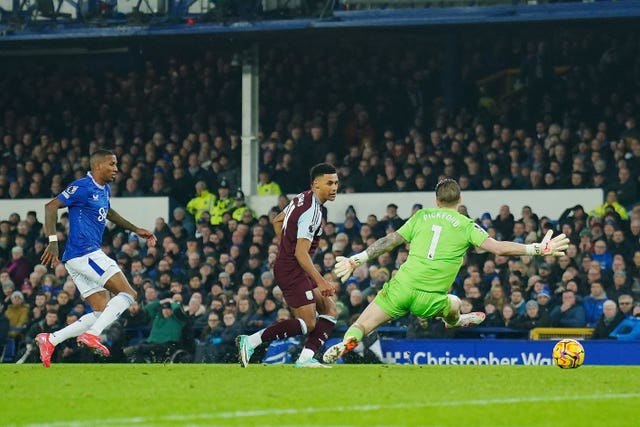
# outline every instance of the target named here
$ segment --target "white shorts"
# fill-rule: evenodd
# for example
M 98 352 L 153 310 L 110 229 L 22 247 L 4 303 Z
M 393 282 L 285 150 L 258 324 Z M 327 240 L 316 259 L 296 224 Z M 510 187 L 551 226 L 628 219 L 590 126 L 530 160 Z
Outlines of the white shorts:
M 121 271 L 115 260 L 111 259 L 101 250 L 98 250 L 91 253 L 75 258 L 67 260 L 64 265 L 74 282 L 82 297 L 85 298 L 99 291 L 105 290 L 104 285 L 113 275 Z

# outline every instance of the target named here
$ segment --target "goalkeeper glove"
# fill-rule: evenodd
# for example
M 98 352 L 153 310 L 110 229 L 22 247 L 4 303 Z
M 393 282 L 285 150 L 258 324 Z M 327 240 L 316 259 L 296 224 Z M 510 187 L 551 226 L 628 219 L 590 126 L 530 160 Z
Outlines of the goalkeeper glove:
M 367 262 L 368 256 L 366 252 L 362 252 L 351 256 L 348 258 L 340 256 L 336 257 L 337 262 L 334 268 L 334 272 L 339 279 L 344 283 L 348 279 L 355 268 Z
M 526 245 L 526 251 L 527 255 L 533 255 L 544 256 L 548 255 L 557 256 L 563 256 L 570 242 L 564 233 L 552 238 L 553 230 L 549 230 L 546 234 L 541 242 L 532 244 Z

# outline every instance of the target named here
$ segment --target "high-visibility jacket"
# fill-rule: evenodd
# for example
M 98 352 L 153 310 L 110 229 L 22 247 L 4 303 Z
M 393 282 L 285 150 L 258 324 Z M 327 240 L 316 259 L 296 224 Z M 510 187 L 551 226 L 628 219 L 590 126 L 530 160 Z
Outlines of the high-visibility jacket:
M 245 211 L 249 211 L 252 212 L 252 217 L 254 213 L 250 210 L 248 206 L 242 206 L 235 208 L 232 212 L 232 218 L 233 218 L 239 222 L 242 220 L 243 215 Z
M 227 198 L 223 199 L 218 199 L 214 204 L 210 210 L 210 221 L 212 225 L 218 225 L 222 223 L 223 215 L 232 209 L 234 202 L 233 198 Z
M 592 215 L 596 214 L 601 220 L 606 214 L 608 208 L 612 208 L 620 217 L 621 220 L 627 220 L 629 216 L 625 208 L 618 202 L 610 203 L 606 202 L 598 206 L 588 214 Z
M 258 183 L 257 190 L 257 194 L 260 195 L 281 195 L 282 193 L 280 187 L 276 182 L 272 181 L 267 183 L 261 184 L 263 183 Z
M 200 195 L 195 197 L 188 202 L 186 207 L 187 211 L 195 217 L 196 222 L 198 221 L 204 212 L 210 212 L 216 202 L 217 196 L 211 193 L 207 190 L 203 190 Z

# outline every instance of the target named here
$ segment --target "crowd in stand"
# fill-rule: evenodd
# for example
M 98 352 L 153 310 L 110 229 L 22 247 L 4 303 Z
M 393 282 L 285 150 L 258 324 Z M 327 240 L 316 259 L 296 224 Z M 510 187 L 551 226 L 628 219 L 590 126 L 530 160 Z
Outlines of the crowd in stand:
M 465 89 L 454 110 L 445 108 L 441 84 L 444 64 L 439 55 L 421 56 L 410 49 L 365 49 L 349 47 L 333 52 L 306 52 L 300 56 L 284 49 L 267 49 L 261 62 L 260 194 L 293 194 L 306 188 L 308 166 L 323 160 L 338 166 L 342 192 L 431 191 L 440 177 L 457 178 L 463 190 L 603 187 L 606 196 L 602 204 L 569 207 L 560 218 L 538 218 L 533 206 L 513 214 L 505 204 L 492 213 L 466 212 L 494 237 L 526 243 L 537 241 L 549 227 L 566 233 L 573 242 L 565 256 L 537 262 L 527 256 L 515 259 L 471 252 L 451 290 L 463 299 L 463 311 L 486 311 L 485 325 L 527 330 L 537 326 L 594 327 L 596 338 L 606 338 L 623 319 L 640 315 L 640 195 L 640 131 L 635 124 L 640 110 L 640 44 L 637 37 L 609 37 L 588 33 L 580 38 L 560 37 L 546 43 L 520 40 L 510 45 L 499 39 L 488 49 L 469 41 L 463 48 L 467 58 L 458 83 Z M 168 59 L 166 63 L 145 62 L 141 71 L 90 73 L 37 69 L 28 74 L 9 73 L 0 79 L 0 138 L 0 199 L 54 197 L 89 169 L 88 154 L 97 147 L 114 148 L 121 170 L 111 188 L 114 197 L 169 196 L 171 217 L 156 219 L 157 247 L 145 247 L 138 238 L 111 227 L 105 235 L 103 250 L 115 258 L 139 293 L 139 300 L 102 339 L 116 350 L 114 360 L 149 348 L 132 347 L 138 332 L 134 327 L 152 327 L 146 344 L 191 340 L 203 343 L 197 356 L 203 361 L 232 361 L 234 337 L 240 333 L 250 333 L 289 315 L 271 270 L 277 251 L 270 219 L 288 203 L 285 195 L 269 212 L 252 212 L 240 190 L 239 75 L 229 59 L 209 52 L 191 60 Z M 62 264 L 50 271 L 37 264 L 46 243 L 35 211 L 24 217 L 6 212 L 0 222 L 0 278 L 3 294 L 0 328 L 19 342 L 30 343 L 35 335 L 73 321 L 87 310 Z M 327 223 L 314 261 L 323 274 L 330 274 L 336 257 L 358 251 L 403 222 L 392 202 L 383 218 L 347 210 L 343 224 Z M 341 325 L 348 325 L 408 256 L 404 247 L 357 269 L 337 294 Z M 473 83 L 480 77 L 514 64 L 522 67 L 522 89 L 496 100 Z M 414 337 L 448 337 L 441 324 L 410 317 L 398 322 Z M 91 357 L 71 344 L 58 350 L 58 360 L 78 361 Z M 63 214 L 57 227 L 63 250 L 68 221 Z M 559 65 L 568 66 L 560 75 L 552 70 Z

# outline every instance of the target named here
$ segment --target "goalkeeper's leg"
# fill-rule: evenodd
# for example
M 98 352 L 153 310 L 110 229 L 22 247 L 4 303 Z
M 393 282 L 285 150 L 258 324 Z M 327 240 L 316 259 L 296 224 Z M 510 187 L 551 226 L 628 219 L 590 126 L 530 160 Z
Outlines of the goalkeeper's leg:
M 369 333 L 376 328 L 392 319 L 393 318 L 386 313 L 378 306 L 375 300 L 370 303 L 359 317 L 346 332 L 341 342 L 327 349 L 323 356 L 324 363 L 333 363 L 343 355 L 355 348 L 365 335 Z
M 475 312 L 464 314 L 460 314 L 460 300 L 457 296 L 449 294 L 447 296 L 450 302 L 450 308 L 448 313 L 442 317 L 447 329 L 450 329 L 464 327 L 475 326 L 483 322 L 485 318 L 485 314 L 481 312 Z

